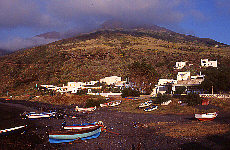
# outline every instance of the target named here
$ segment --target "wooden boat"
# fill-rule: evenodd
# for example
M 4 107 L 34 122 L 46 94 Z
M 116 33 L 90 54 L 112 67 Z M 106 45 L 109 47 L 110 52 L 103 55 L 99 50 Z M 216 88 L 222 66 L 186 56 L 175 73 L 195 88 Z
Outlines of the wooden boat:
M 218 114 L 215 112 L 213 113 L 209 113 L 199 114 L 195 114 L 195 118 L 201 121 L 212 120 L 216 118 Z
M 80 108 L 77 106 L 76 105 L 75 111 L 82 112 L 86 112 L 95 111 L 96 109 L 96 105 L 95 107 L 85 108 Z
M 24 126 L 20 126 L 12 128 L 1 130 L 0 129 L 0 134 L 8 134 L 8 133 L 22 129 L 26 127 L 26 125 L 22 125 Z
M 71 142 L 77 139 L 85 140 L 86 139 L 96 138 L 100 135 L 102 126 L 94 126 L 96 127 L 88 128 L 78 129 L 70 130 L 54 131 L 50 132 L 49 135 L 49 142 L 52 143 L 56 143 Z
M 27 114 L 26 113 L 26 117 L 30 119 L 35 119 L 44 118 L 48 118 L 56 116 L 55 115 L 55 113 L 49 113 L 43 112 L 45 113 L 39 113 L 31 112 Z
M 161 103 L 161 105 L 168 105 L 173 101 L 171 100 Z
M 121 101 L 111 101 L 113 102 L 109 102 L 108 105 L 108 106 L 112 107 L 117 106 L 121 104 Z
M 157 106 L 151 106 L 143 110 L 146 111 L 152 111 L 157 109 L 159 107 Z
M 105 104 L 100 104 L 100 107 L 108 107 L 109 103 L 103 103 Z
M 152 103 L 151 99 L 150 101 L 146 101 L 146 102 L 140 104 L 139 107 L 140 108 L 142 108 L 150 106 Z
M 78 124 L 68 125 L 64 125 L 63 128 L 67 130 L 71 130 L 76 129 L 74 130 L 78 129 L 76 130 L 83 129 L 87 129 L 92 128 L 98 126 L 103 126 L 103 122 L 101 121 L 97 122 L 91 123 Z

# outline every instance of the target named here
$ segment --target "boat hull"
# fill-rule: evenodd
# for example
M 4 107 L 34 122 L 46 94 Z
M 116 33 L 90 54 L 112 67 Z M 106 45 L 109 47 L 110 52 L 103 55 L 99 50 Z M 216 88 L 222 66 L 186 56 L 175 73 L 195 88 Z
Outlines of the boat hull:
M 217 117 L 217 113 L 215 113 L 217 112 L 213 113 L 199 114 L 195 114 L 195 118 L 201 121 L 213 120 L 214 119 Z
M 49 135 L 49 139 L 64 140 L 75 140 L 80 138 L 80 139 L 89 137 L 97 134 L 101 132 L 101 127 L 100 127 L 95 130 L 89 132 L 73 134 L 51 134 Z

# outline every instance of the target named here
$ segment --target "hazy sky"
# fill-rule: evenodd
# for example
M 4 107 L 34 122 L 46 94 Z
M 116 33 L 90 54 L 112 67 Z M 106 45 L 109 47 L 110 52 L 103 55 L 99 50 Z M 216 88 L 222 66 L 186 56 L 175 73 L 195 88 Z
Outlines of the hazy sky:
M 126 20 L 139 23 L 148 24 L 154 24 L 165 27 L 177 32 L 194 35 L 199 37 L 210 38 L 223 43 L 230 44 L 230 0 L 0 0 L 0 48 L 9 49 L 15 49 L 29 46 L 33 42 L 29 38 L 42 33 L 53 31 L 63 32 L 70 31 L 87 31 L 88 29 L 92 29 L 107 20 L 112 19 Z M 41 39 L 35 39 L 37 43 L 48 42 Z

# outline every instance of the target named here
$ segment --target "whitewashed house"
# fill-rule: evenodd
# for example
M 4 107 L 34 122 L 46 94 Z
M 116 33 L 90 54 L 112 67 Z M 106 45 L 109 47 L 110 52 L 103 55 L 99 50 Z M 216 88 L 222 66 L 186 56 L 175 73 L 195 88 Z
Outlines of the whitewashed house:
M 158 84 L 154 86 L 156 87 L 154 88 L 152 93 L 150 94 L 153 96 L 155 96 L 159 93 L 163 94 L 170 90 L 169 88 L 171 87 L 168 85 L 172 85 L 177 83 L 177 80 L 171 79 L 159 79 Z
M 217 60 L 213 61 L 209 61 L 208 59 L 201 59 L 201 66 L 204 67 L 217 67 Z
M 186 80 L 190 80 L 190 72 L 178 72 L 177 77 L 177 81 Z
M 45 88 L 49 90 L 56 90 L 54 89 L 58 86 L 50 85 L 40 85 L 40 86 Z
M 104 82 L 105 83 L 108 85 L 115 84 L 119 81 L 121 81 L 121 77 L 116 76 L 112 76 L 110 77 L 106 77 L 102 79 L 100 79 L 100 83 Z
M 176 64 L 174 68 L 177 69 L 181 69 L 185 67 L 186 66 L 186 62 L 176 62 Z

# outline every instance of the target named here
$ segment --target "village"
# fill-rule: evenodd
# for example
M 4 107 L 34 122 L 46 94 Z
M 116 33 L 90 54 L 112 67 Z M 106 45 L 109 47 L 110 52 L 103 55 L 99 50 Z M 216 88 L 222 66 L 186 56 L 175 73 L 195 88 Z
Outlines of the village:
M 212 93 L 205 93 L 199 86 L 205 79 L 205 75 L 200 72 L 199 74 L 193 74 L 189 71 L 179 71 L 185 67 L 193 65 L 186 62 L 176 62 L 173 69 L 177 71 L 176 79 L 162 79 L 160 78 L 150 94 L 144 95 L 144 91 L 136 86 L 136 83 L 130 82 L 128 78 L 122 80 L 122 77 L 116 76 L 105 77 L 97 81 L 81 82 L 68 82 L 67 85 L 60 86 L 50 85 L 36 85 L 37 91 L 43 92 L 48 91 L 48 95 L 35 95 L 32 99 L 22 100 L 16 100 L 12 97 L 5 99 L 1 99 L 0 104 L 5 105 L 4 108 L 12 107 L 16 111 L 20 112 L 20 116 L 13 120 L 14 124 L 17 122 L 18 126 L 10 127 L 0 130 L 0 135 L 7 135 L 1 141 L 11 142 L 11 140 L 21 141 L 20 137 L 29 138 L 25 147 L 44 149 L 56 149 L 60 146 L 67 148 L 94 149 L 92 148 L 105 149 L 123 149 L 130 146 L 134 149 L 151 149 L 153 139 L 158 148 L 166 148 L 174 149 L 179 147 L 192 148 L 200 147 L 200 145 L 185 145 L 188 143 L 196 141 L 207 142 L 206 137 L 212 138 L 215 135 L 228 133 L 229 120 L 223 121 L 225 117 L 225 113 L 229 111 L 229 94 L 218 94 L 214 93 L 212 88 Z M 217 61 L 210 61 L 207 59 L 201 59 L 200 67 L 204 68 L 210 67 L 217 68 Z M 55 104 L 50 100 L 54 97 L 59 98 L 61 102 L 65 96 L 66 101 L 60 105 Z M 124 90 L 138 91 L 139 95 L 124 95 Z M 68 103 L 76 97 L 83 100 L 76 100 L 77 103 Z M 2 148 L 6 147 L 10 148 L 8 144 L 1 143 Z M 46 102 L 39 100 L 45 97 L 49 98 Z M 220 148 L 219 144 L 214 144 L 215 148 Z M 40 144 L 32 139 L 39 139 Z M 173 141 L 170 145 L 166 141 Z M 218 128 L 218 130 L 211 130 L 214 128 Z M 110 141 L 111 145 L 106 144 Z M 3 124 L 9 124 L 4 121 Z M 14 149 L 15 145 L 10 147 Z M 13 137 L 11 135 L 18 135 Z M 133 136 L 130 136 L 131 132 Z
M 53 85 L 40 85 L 40 87 L 57 92 L 62 93 L 60 94 L 69 93 L 75 94 L 82 90 L 87 90 L 87 94 L 92 95 L 100 95 L 104 97 L 115 96 L 121 96 L 121 91 L 125 88 L 129 88 L 136 89 L 144 93 L 142 90 L 137 87 L 135 83 L 131 82 L 128 81 L 128 78 L 125 79 L 125 81 L 122 81 L 122 77 L 114 76 L 109 76 L 111 77 L 106 77 L 98 81 L 80 82 L 68 82 L 67 85 L 62 84 L 64 86 L 60 87 Z M 197 87 L 204 81 L 206 75 L 202 75 L 202 73 L 194 75 L 191 75 L 191 72 L 189 71 L 182 72 L 178 71 L 176 79 L 160 79 L 158 80 L 158 84 L 154 87 L 150 96 L 155 97 L 158 93 L 165 94 L 165 93 L 170 94 L 186 94 L 190 93 L 209 94 L 215 94 L 213 93 L 206 93 Z M 217 67 L 217 60 L 213 61 L 209 61 L 208 59 L 201 59 L 201 62 L 200 67 Z M 186 62 L 176 62 L 174 69 L 179 70 L 183 68 L 187 65 L 189 65 L 190 66 L 194 64 L 189 64 L 185 61 Z M 107 90 L 103 91 L 102 89 L 102 85 L 106 85 L 112 87 L 112 90 Z M 177 89 L 181 88 L 179 87 L 185 87 L 184 92 L 185 93 L 177 93 Z M 38 87 L 38 85 L 35 86 Z

